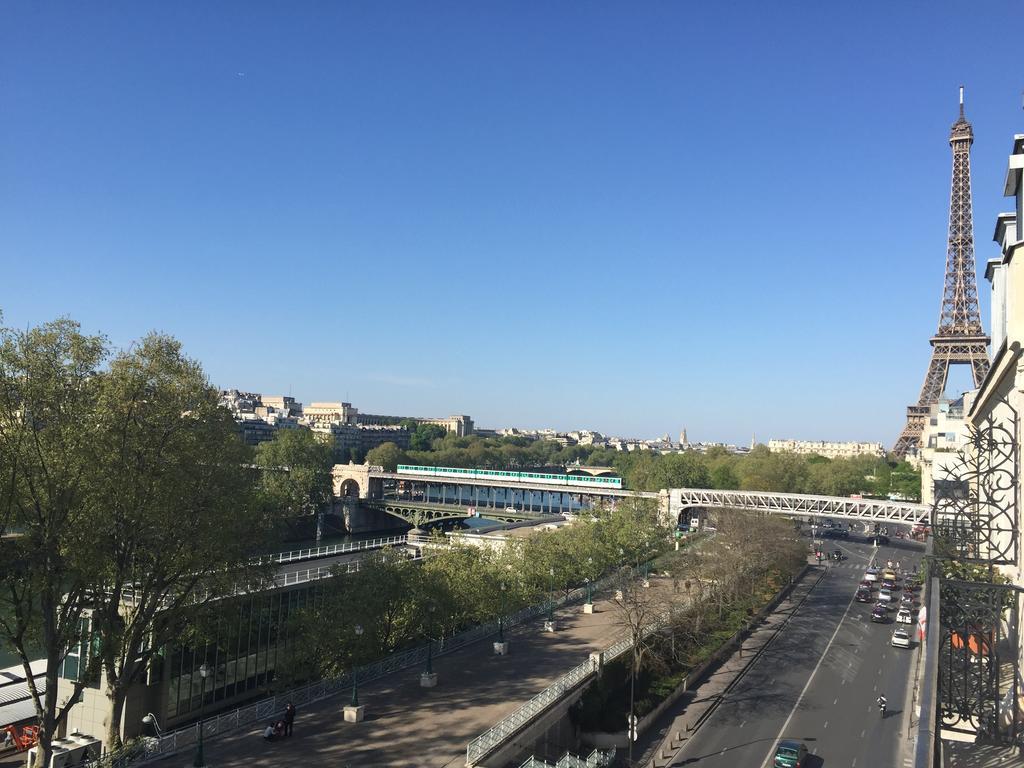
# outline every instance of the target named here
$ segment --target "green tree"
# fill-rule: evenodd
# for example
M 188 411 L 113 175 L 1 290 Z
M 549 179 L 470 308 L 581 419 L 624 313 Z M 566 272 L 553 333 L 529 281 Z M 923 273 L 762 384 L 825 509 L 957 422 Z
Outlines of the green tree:
M 260 469 L 260 488 L 264 501 L 274 509 L 294 516 L 316 514 L 330 503 L 332 496 L 332 481 L 331 472 L 334 462 L 332 449 L 308 429 L 279 429 L 272 440 L 262 443 L 256 448 L 255 459 Z
M 141 680 L 162 642 L 155 642 L 200 606 L 246 585 L 261 574 L 249 561 L 270 525 L 253 498 L 251 475 L 244 465 L 245 451 L 229 413 L 218 406 L 218 392 L 210 386 L 199 364 L 185 357 L 177 340 L 153 333 L 114 359 L 102 378 L 95 426 L 91 432 L 97 463 L 93 468 L 95 500 L 105 513 L 96 521 L 94 553 L 105 568 L 93 579 L 91 624 L 110 708 L 107 721 L 109 746 L 118 744 L 125 697 L 130 687 Z M 307 454 L 322 455 L 322 447 L 295 430 L 266 445 L 277 447 L 260 455 L 264 460 L 285 461 L 293 486 L 297 475 L 312 470 L 299 464 Z M 300 493 L 290 490 L 295 512 L 319 498 L 307 479 Z
M 413 433 L 410 438 L 410 448 L 414 450 L 431 450 L 433 446 L 434 441 L 442 438 L 448 433 L 444 427 L 434 424 L 418 423 Z
M 0 327 L 0 489 L 0 635 L 22 662 L 40 728 L 38 761 L 47 766 L 52 752 L 52 739 L 67 717 L 69 704 L 58 702 L 58 671 L 70 651 L 84 642 L 85 611 L 90 607 L 89 587 L 103 565 L 95 556 L 95 531 L 105 512 L 102 498 L 93 486 L 99 450 L 95 438 L 101 384 L 100 369 L 108 353 L 106 338 L 81 334 L 80 326 L 67 318 L 23 331 Z M 83 652 L 84 665 L 66 701 L 75 701 L 97 668 L 95 658 Z M 46 663 L 44 691 L 36 687 L 30 666 L 38 647 Z
M 369 450 L 366 455 L 366 462 L 372 465 L 382 466 L 386 472 L 396 472 L 398 464 L 408 463 L 408 458 L 405 453 L 398 445 L 392 442 L 386 442 L 378 446 Z

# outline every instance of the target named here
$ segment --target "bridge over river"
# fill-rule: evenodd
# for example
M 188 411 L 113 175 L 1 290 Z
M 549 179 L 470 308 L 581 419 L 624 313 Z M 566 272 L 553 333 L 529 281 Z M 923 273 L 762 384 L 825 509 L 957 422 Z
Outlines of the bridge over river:
M 662 514 L 672 521 L 683 519 L 694 509 L 751 511 L 797 517 L 828 518 L 837 520 L 910 525 L 929 522 L 931 509 L 926 505 L 886 499 L 870 499 L 787 493 L 686 488 L 666 489 L 659 492 L 634 491 L 624 487 L 621 478 L 586 475 L 515 472 L 439 467 L 413 467 L 400 464 L 396 472 L 386 472 L 379 466 L 348 464 L 333 467 L 335 493 L 343 503 L 361 504 L 366 511 L 414 524 L 461 518 L 474 515 L 504 521 L 523 520 L 579 512 L 602 502 L 614 504 L 625 498 L 656 499 Z

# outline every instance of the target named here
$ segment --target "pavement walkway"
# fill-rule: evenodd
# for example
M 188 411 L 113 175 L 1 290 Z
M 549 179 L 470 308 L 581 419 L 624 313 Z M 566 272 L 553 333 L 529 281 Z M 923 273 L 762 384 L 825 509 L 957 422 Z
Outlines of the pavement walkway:
M 433 660 L 433 669 L 438 675 L 438 687 L 426 690 L 419 685 L 420 668 L 404 670 L 359 687 L 360 703 L 366 706 L 366 719 L 361 723 L 343 723 L 342 709 L 349 701 L 346 693 L 303 708 L 297 715 L 293 737 L 269 744 L 261 738 L 264 722 L 206 742 L 206 763 L 217 768 L 236 766 L 279 768 L 325 764 L 355 768 L 366 766 L 464 766 L 468 742 L 511 713 L 593 652 L 609 647 L 626 633 L 618 623 L 616 606 L 607 599 L 597 599 L 594 614 L 584 614 L 579 603 L 557 611 L 558 632 L 542 633 L 543 618 L 507 633 L 511 651 L 507 657 L 494 656 L 491 638 Z M 651 578 L 651 590 L 670 592 L 671 580 Z M 180 753 L 155 764 L 181 766 L 184 756 Z

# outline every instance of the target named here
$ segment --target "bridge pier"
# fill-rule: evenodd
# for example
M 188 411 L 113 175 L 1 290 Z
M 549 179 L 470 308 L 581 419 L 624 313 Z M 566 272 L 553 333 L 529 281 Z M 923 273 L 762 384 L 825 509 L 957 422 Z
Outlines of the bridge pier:
M 347 532 L 355 534 L 391 529 L 403 529 L 407 526 L 403 521 L 382 511 L 366 507 L 357 499 L 344 498 L 341 503 L 342 511 Z

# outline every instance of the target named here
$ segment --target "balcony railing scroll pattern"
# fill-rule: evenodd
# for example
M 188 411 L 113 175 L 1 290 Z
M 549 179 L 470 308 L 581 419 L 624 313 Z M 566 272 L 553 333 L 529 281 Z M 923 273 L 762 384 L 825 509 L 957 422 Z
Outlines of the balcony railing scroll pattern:
M 971 427 L 969 441 L 936 479 L 932 523 L 935 539 L 935 564 L 938 570 L 939 615 L 930 617 L 931 631 L 938 633 L 938 677 L 935 734 L 950 731 L 973 736 L 979 743 L 1018 744 L 1021 736 L 1016 715 L 1020 674 L 1017 653 L 1021 589 L 1000 576 L 996 566 L 1016 565 L 1018 554 L 1017 498 L 1019 478 L 1018 413 L 1004 400 L 982 424 Z
M 1011 691 L 1011 701 L 1017 701 L 1017 678 L 1016 653 L 1000 654 L 1005 641 L 1016 638 L 1018 629 L 1017 588 L 1008 584 L 980 583 L 944 578 L 940 581 L 939 660 L 939 718 L 942 729 L 976 736 L 1001 743 L 1017 743 L 1019 735 L 1015 717 L 1000 718 L 1000 701 Z
M 933 527 L 958 560 L 986 565 L 1015 565 L 1018 560 L 1018 525 L 1017 491 L 1019 479 L 1018 413 L 1005 401 L 1000 404 L 998 418 L 991 415 L 979 427 L 971 426 L 969 440 L 936 479 Z

